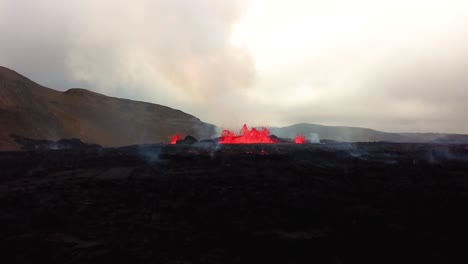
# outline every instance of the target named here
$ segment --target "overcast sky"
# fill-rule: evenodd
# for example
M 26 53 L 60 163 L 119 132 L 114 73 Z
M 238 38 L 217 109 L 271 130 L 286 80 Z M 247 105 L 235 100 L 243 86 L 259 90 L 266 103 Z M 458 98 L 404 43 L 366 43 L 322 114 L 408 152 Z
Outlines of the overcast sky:
M 460 0 L 263 0 L 0 0 L 0 64 L 15 70 L 41 84 L 59 90 L 80 87 L 109 95 L 162 104 L 188 112 L 207 122 L 229 128 L 236 128 L 245 123 L 258 126 L 281 126 L 302 122 L 332 125 L 361 126 L 387 131 L 408 132 L 447 132 L 468 133 L 468 1 Z

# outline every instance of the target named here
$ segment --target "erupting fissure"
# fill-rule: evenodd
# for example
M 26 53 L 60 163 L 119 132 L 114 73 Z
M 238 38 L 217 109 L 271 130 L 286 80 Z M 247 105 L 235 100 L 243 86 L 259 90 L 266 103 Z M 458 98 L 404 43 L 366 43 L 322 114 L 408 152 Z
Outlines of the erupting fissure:
M 244 144 L 265 143 L 277 143 L 278 139 L 270 137 L 270 131 L 266 128 L 262 128 L 260 131 L 255 128 L 249 129 L 245 123 L 241 130 L 239 136 L 228 130 L 223 131 L 219 140 L 219 143 L 224 144 Z
M 267 144 L 277 143 L 281 141 L 275 136 L 270 135 L 270 131 L 266 128 L 259 130 L 255 128 L 248 129 L 247 125 L 244 124 L 239 134 L 237 134 L 229 130 L 223 130 L 218 140 L 218 143 L 223 144 L 256 144 L 260 143 Z M 307 142 L 305 137 L 301 135 L 297 135 L 295 139 L 294 138 L 294 143 L 299 144 L 304 144 Z M 177 134 L 171 137 L 170 144 L 176 144 L 181 137 Z

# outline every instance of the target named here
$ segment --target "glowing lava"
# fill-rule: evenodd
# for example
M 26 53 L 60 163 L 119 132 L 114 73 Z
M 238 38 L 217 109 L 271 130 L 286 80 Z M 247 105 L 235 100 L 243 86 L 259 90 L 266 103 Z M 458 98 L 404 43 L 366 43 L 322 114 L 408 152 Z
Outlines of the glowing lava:
M 218 140 L 218 143 L 223 144 L 268 144 L 277 143 L 281 141 L 275 136 L 271 136 L 270 132 L 267 128 L 263 128 L 260 130 L 253 128 L 249 130 L 245 123 L 239 134 L 237 134 L 228 130 L 224 130 Z M 305 137 L 301 135 L 297 135 L 293 143 L 299 144 L 304 144 L 307 142 Z M 170 144 L 176 144 L 180 137 L 177 133 L 171 139 Z M 290 140 L 289 143 L 292 143 Z
M 175 136 L 172 136 L 170 143 L 171 144 L 176 144 L 177 140 L 181 139 L 179 138 L 181 137 L 177 134 L 173 135 Z
M 270 133 L 268 129 L 262 128 L 260 131 L 255 128 L 249 130 L 245 123 L 241 130 L 239 136 L 228 130 L 223 131 L 219 140 L 219 143 L 224 144 L 243 144 L 266 143 L 277 143 L 278 141 L 277 139 L 273 139 L 270 137 Z
M 298 144 L 305 144 L 306 142 L 306 141 L 305 137 L 301 135 L 297 135 L 295 139 L 295 143 Z

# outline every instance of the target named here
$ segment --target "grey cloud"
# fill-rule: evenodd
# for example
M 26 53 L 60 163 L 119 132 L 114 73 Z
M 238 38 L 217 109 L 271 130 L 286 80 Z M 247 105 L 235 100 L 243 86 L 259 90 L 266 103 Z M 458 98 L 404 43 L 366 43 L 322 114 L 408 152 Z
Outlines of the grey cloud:
M 276 109 L 279 122 L 283 124 L 291 124 L 299 122 L 306 122 L 333 125 L 344 125 L 368 127 L 387 131 L 406 132 L 445 132 L 468 133 L 466 118 L 468 99 L 468 45 L 468 30 L 453 30 L 454 25 L 448 25 L 438 31 L 429 31 L 425 34 L 416 34 L 411 38 L 403 38 L 389 44 L 384 37 L 381 42 L 363 49 L 356 47 L 349 47 L 347 52 L 339 52 L 332 49 L 326 54 L 327 58 L 310 58 L 292 80 L 297 80 L 302 73 L 311 90 L 320 95 L 317 100 L 309 100 L 302 103 Z M 342 79 L 341 85 L 335 82 Z M 336 57 L 334 52 L 341 55 Z
M 63 90 L 73 87 L 83 87 L 110 95 L 158 103 L 177 108 L 224 127 L 237 128 L 243 124 L 279 126 L 302 122 L 336 125 L 361 126 L 390 131 L 427 131 L 468 133 L 466 118 L 468 99 L 468 44 L 468 32 L 465 21 L 468 10 L 437 2 L 446 10 L 457 13 L 454 19 L 448 12 L 432 19 L 432 11 L 419 18 L 412 10 L 424 12 L 417 6 L 404 12 L 407 26 L 391 17 L 378 20 L 379 14 L 372 14 L 362 21 L 357 13 L 360 36 L 344 36 L 338 23 L 328 30 L 324 24 L 318 39 L 310 40 L 311 48 L 304 50 L 278 50 L 292 54 L 283 54 L 265 69 L 257 69 L 256 57 L 244 47 L 234 47 L 229 43 L 232 25 L 247 12 L 249 1 L 221 0 L 141 0 L 131 1 L 115 0 L 66 0 L 0 0 L 0 64 L 12 68 L 46 86 Z M 258 40 L 268 50 L 276 51 L 262 35 Z M 269 27 L 268 21 L 263 21 L 260 26 Z M 313 49 L 315 42 L 319 42 L 317 49 Z M 266 28 L 274 33 L 277 28 Z M 393 28 L 386 28 L 396 22 Z
M 229 42 L 232 25 L 242 13 L 245 4 L 241 1 L 232 0 L 226 1 L 206 0 L 196 1 L 174 0 L 148 0 L 126 1 L 102 0 L 64 1 L 0 0 L 3 16 L 0 17 L 0 31 L 7 41 L 0 42 L 0 64 L 12 68 L 44 85 L 61 90 L 79 86 L 111 95 L 160 103 L 184 109 L 185 103 L 203 104 L 212 97 L 225 97 L 230 95 L 230 90 L 245 89 L 252 84 L 255 74 L 253 64 L 246 49 L 232 47 Z

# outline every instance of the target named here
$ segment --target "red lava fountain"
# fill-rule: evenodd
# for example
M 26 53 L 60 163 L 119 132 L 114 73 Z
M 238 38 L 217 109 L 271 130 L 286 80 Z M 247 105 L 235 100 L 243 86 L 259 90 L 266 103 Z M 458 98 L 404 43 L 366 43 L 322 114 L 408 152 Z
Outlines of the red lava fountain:
M 241 130 L 239 136 L 228 130 L 223 131 L 219 140 L 219 143 L 224 144 L 243 144 L 266 143 L 277 143 L 278 141 L 277 139 L 273 139 L 270 137 L 270 133 L 268 129 L 262 128 L 260 131 L 253 127 L 250 131 L 245 123 Z
M 221 135 L 219 138 L 218 143 L 223 144 L 271 144 L 281 142 L 278 138 L 270 135 L 270 131 L 266 128 L 263 128 L 259 130 L 255 128 L 248 129 L 247 125 L 245 123 L 239 134 L 237 134 L 231 131 L 227 130 L 222 131 Z M 304 144 L 307 142 L 305 137 L 301 135 L 297 135 L 293 143 L 300 144 Z M 177 133 L 171 139 L 170 144 L 176 144 L 180 137 Z
M 305 144 L 306 142 L 306 141 L 305 137 L 301 135 L 297 135 L 295 139 L 295 143 L 298 144 Z
M 177 134 L 173 135 L 175 136 L 172 136 L 170 143 L 171 144 L 176 144 L 177 140 L 181 139 L 179 138 L 181 137 Z

